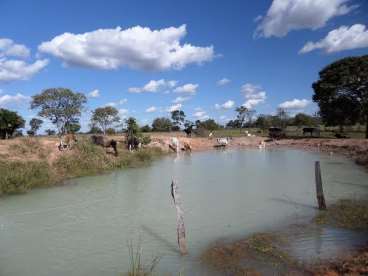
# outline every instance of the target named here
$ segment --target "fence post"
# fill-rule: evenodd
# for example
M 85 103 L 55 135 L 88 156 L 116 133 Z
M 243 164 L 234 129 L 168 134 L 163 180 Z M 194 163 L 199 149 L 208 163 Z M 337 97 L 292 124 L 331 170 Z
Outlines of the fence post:
M 186 238 L 184 220 L 183 216 L 184 214 L 183 209 L 182 211 L 180 196 L 178 191 L 178 187 L 176 182 L 173 178 L 171 185 L 171 194 L 176 208 L 177 222 L 177 238 L 179 249 L 182 255 L 184 255 L 188 254 L 186 243 Z
M 322 183 L 321 171 L 320 167 L 320 163 L 321 162 L 317 161 L 315 163 L 315 175 L 316 189 L 316 193 L 318 204 L 319 211 L 320 210 L 324 210 L 326 209 L 326 205 L 324 195 Z

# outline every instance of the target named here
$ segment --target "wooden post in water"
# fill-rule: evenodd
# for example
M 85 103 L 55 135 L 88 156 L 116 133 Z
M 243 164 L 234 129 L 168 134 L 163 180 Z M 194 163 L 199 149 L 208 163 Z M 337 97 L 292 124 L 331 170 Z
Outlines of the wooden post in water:
M 322 183 L 321 171 L 320 167 L 320 163 L 321 162 L 317 161 L 315 163 L 315 175 L 316 189 L 316 193 L 317 197 L 318 205 L 319 210 L 324 210 L 326 209 L 326 205 L 324 195 Z
M 178 187 L 174 179 L 173 178 L 171 185 L 171 194 L 176 208 L 177 220 L 177 237 L 179 249 L 182 255 L 184 255 L 188 254 L 186 243 L 186 241 L 185 228 L 183 215 L 184 213 L 182 209 L 181 204 L 180 196 L 178 191 Z

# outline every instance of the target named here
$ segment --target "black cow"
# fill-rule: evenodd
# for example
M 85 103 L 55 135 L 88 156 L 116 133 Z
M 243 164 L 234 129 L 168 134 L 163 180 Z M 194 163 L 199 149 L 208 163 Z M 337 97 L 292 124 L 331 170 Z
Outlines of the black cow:
M 321 131 L 317 128 L 311 127 L 307 127 L 303 128 L 303 136 L 304 136 L 308 133 L 310 133 L 310 136 L 313 136 L 314 133 L 319 136 L 320 132 Z
M 188 127 L 184 129 L 185 134 L 186 132 L 187 137 L 191 137 L 193 130 L 193 126 L 191 125 L 189 126 Z
M 114 151 L 115 156 L 119 155 L 118 154 L 117 145 L 117 141 L 113 139 L 107 139 L 106 137 L 99 135 L 92 135 L 91 138 L 92 143 L 96 145 L 99 145 L 105 148 L 109 148 L 111 147 Z
M 133 137 L 127 139 L 127 147 L 130 151 L 138 149 L 141 147 L 141 143 L 138 137 L 133 136 Z

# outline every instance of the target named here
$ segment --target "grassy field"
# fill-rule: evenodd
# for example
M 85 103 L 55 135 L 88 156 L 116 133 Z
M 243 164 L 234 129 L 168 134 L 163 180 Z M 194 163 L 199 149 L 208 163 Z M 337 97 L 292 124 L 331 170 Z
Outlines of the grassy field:
M 10 146 L 8 155 L 17 156 L 17 159 L 5 158 L 0 159 L 0 195 L 23 193 L 33 188 L 52 186 L 59 184 L 64 180 L 70 178 L 102 173 L 110 170 L 141 166 L 146 164 L 164 153 L 158 148 L 145 148 L 135 152 L 128 152 L 121 143 L 119 146 L 119 156 L 116 157 L 111 154 L 107 154 L 104 148 L 92 144 L 86 137 L 80 139 L 72 150 L 63 154 L 58 155 L 56 159 L 50 162 L 48 159 L 50 153 L 40 143 L 36 138 L 19 139 L 16 144 Z M 26 160 L 21 157 L 28 157 Z

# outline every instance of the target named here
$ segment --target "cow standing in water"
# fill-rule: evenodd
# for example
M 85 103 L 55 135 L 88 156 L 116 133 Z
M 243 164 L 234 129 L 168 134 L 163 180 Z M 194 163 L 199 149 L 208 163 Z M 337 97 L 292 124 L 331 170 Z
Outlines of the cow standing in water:
M 113 139 L 107 139 L 106 137 L 98 135 L 92 135 L 91 138 L 91 142 L 96 145 L 99 145 L 105 148 L 109 148 L 111 147 L 114 151 L 114 155 L 117 156 L 118 154 L 117 145 L 117 141 Z
M 63 151 L 65 149 L 71 150 L 75 143 L 77 143 L 78 139 L 77 141 L 76 135 L 71 133 L 71 134 L 62 135 L 60 138 L 60 141 L 58 147 L 59 151 Z

